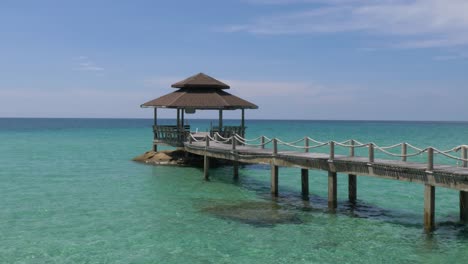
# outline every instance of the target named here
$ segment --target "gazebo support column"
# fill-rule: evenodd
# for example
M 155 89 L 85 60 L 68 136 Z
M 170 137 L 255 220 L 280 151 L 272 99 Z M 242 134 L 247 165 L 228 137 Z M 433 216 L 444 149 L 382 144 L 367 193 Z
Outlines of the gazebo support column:
M 155 106 L 154 111 L 154 126 L 157 126 L 157 109 Z M 153 151 L 156 152 L 157 152 L 157 144 L 155 143 L 153 143 Z M 156 131 L 158 130 L 153 130 L 154 136 L 154 140 L 158 139 L 157 138 L 157 133 Z
M 223 121 L 223 110 L 219 110 L 219 124 L 218 122 L 219 131 L 220 135 L 222 133 Z
M 181 109 L 177 108 L 177 112 L 176 127 L 179 128 L 180 126 L 180 110 Z
M 239 136 L 244 137 L 245 137 L 245 110 L 243 109 L 241 109 L 241 131 L 242 135 Z

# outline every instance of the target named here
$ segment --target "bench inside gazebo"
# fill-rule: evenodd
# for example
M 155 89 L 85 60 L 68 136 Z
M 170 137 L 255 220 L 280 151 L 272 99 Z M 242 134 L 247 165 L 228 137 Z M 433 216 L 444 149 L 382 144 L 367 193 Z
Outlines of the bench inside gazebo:
M 153 124 L 154 137 L 153 150 L 157 152 L 157 145 L 167 145 L 175 147 L 183 147 L 190 134 L 196 138 L 203 138 L 208 134 L 212 136 L 217 133 L 224 137 L 229 137 L 235 134 L 245 137 L 245 109 L 258 109 L 258 106 L 243 99 L 224 91 L 230 88 L 230 86 L 222 82 L 203 73 L 199 73 L 186 79 L 171 85 L 174 88 L 178 88 L 178 90 L 142 104 L 141 107 L 146 108 L 154 108 L 154 126 Z M 214 110 L 219 112 L 218 126 L 211 126 L 208 132 L 191 131 L 190 126 L 185 124 L 185 114 L 194 114 L 198 110 Z M 158 125 L 158 108 L 176 109 L 177 116 L 175 125 Z M 223 111 L 229 110 L 241 110 L 241 121 L 239 126 L 223 126 Z

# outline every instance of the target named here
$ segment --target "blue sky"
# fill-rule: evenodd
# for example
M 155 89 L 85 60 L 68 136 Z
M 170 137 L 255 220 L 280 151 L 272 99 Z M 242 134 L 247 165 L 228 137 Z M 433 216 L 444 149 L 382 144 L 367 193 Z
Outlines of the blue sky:
M 41 1 L 3 0 L 0 5 L 0 117 L 106 117 L 151 118 L 152 110 L 139 108 L 140 104 L 172 91 L 170 84 L 199 72 L 204 72 L 231 85 L 231 92 L 259 105 L 260 109 L 247 112 L 247 118 L 276 119 L 429 120 L 468 120 L 468 0 L 271 0 L 173 1 Z M 203 112 L 193 117 L 216 117 L 216 113 Z M 162 117 L 174 117 L 174 111 L 161 111 Z M 224 114 L 229 118 L 238 118 L 239 112 Z

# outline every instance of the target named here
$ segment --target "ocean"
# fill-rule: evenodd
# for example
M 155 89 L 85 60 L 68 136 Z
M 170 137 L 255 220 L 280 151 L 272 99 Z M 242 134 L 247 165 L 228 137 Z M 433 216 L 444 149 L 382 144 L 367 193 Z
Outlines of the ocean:
M 210 170 L 211 182 L 204 182 L 202 168 L 189 167 L 151 166 L 130 161 L 134 157 L 152 148 L 152 120 L 138 119 L 14 119 L 2 118 L 0 124 L 0 263 L 409 263 L 465 263 L 468 258 L 468 225 L 459 224 L 458 191 L 442 188 L 436 188 L 436 230 L 428 235 L 423 229 L 423 186 L 418 184 L 358 176 L 358 200 L 356 206 L 347 202 L 347 175 L 338 175 L 338 207 L 335 213 L 327 209 L 327 173 L 310 170 L 310 201 L 302 201 L 300 194 L 300 170 L 296 168 L 280 168 L 278 199 L 270 196 L 270 167 L 261 165 L 249 165 L 240 167 L 240 179 L 236 183 L 232 178 L 232 167 L 223 166 Z M 420 147 L 433 146 L 444 150 L 468 142 L 468 123 L 458 122 L 312 121 L 247 120 L 247 139 L 263 135 L 293 140 L 308 136 L 322 141 L 356 139 L 362 142 L 374 142 L 380 145 L 390 145 L 404 141 Z M 188 120 L 192 128 L 204 132 L 209 126 L 211 120 Z M 456 165 L 453 161 L 437 157 L 438 162 Z M 225 125 L 238 124 L 239 120 L 226 120 Z M 167 119 L 160 122 L 167 124 L 175 122 Z

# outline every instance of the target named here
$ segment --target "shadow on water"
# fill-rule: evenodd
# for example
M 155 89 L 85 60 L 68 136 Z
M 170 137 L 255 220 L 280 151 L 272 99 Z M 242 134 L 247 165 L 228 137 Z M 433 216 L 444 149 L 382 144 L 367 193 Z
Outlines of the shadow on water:
M 221 202 L 217 204 L 202 208 L 201 211 L 224 219 L 228 219 L 260 227 L 271 227 L 277 224 L 300 224 L 308 222 L 302 215 L 309 213 L 325 213 L 345 215 L 350 217 L 367 219 L 399 225 L 406 227 L 423 229 L 422 216 L 422 212 L 413 212 L 387 209 L 359 200 L 354 203 L 347 201 L 338 201 L 338 207 L 334 210 L 328 209 L 328 201 L 326 197 L 310 194 L 308 200 L 303 200 L 298 190 L 282 186 L 279 197 L 272 197 L 270 193 L 270 186 L 261 181 L 248 177 L 240 177 L 238 181 L 233 181 L 231 177 L 217 177 L 216 181 L 229 184 L 235 184 L 243 188 L 254 192 L 262 201 L 246 201 L 238 203 L 226 202 Z M 439 219 L 436 230 L 426 234 L 429 240 L 435 234 L 464 240 L 468 240 L 468 225 L 459 222 L 457 218 L 453 217 L 446 217 L 446 219 Z M 247 165 L 249 169 L 258 170 L 270 170 L 269 166 L 261 165 Z
M 222 219 L 226 219 L 251 225 L 257 227 L 272 227 L 278 224 L 301 224 L 302 220 L 298 216 L 296 212 L 284 208 L 273 201 L 251 201 L 232 204 L 218 204 L 202 208 L 201 211 Z

